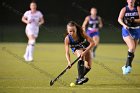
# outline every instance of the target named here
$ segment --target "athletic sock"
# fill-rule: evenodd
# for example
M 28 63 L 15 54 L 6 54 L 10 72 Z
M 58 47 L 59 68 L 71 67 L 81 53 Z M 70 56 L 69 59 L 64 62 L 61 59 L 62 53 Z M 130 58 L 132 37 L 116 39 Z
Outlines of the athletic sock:
M 78 73 L 78 79 L 79 79 L 83 78 L 84 70 L 84 61 L 83 60 L 79 60 L 77 65 Z
M 133 67 L 132 66 L 132 62 L 134 57 L 134 53 L 133 52 L 129 52 L 128 50 L 128 54 L 126 63 L 126 67 L 129 66 Z
M 29 57 L 32 58 L 33 58 L 34 45 L 35 44 L 29 44 Z
M 97 48 L 97 46 L 94 46 L 93 49 L 94 54 Z
M 91 68 L 88 68 L 84 67 L 84 72 L 83 77 L 89 72 Z
M 97 46 L 94 46 L 93 49 L 93 57 L 95 58 L 96 55 L 95 52 L 97 48 Z
M 29 45 L 27 45 L 25 53 L 25 56 L 28 57 L 29 55 Z

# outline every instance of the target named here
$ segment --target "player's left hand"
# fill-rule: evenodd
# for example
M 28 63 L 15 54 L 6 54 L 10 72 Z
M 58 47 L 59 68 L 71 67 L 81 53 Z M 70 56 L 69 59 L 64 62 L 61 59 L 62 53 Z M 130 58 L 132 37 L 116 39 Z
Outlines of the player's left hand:
M 85 50 L 84 52 L 81 53 L 81 58 L 85 56 L 86 54 Z
M 71 63 L 69 61 L 68 66 L 69 70 L 71 67 Z
M 129 30 L 130 27 L 126 25 L 127 26 L 124 26 L 125 29 Z
M 127 19 L 128 23 L 133 23 L 134 22 L 134 18 L 129 18 Z
M 41 26 L 42 25 L 39 21 L 38 25 Z

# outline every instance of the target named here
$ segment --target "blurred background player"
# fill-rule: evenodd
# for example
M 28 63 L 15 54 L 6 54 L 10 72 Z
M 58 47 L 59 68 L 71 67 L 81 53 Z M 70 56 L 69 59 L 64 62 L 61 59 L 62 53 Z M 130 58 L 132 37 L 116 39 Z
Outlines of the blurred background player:
M 139 29 L 140 23 L 140 8 L 139 6 L 135 6 L 135 4 L 136 0 L 127 0 L 127 4 L 129 5 L 127 5 L 121 9 L 118 19 L 118 22 L 123 26 L 122 29 L 122 35 L 123 39 L 128 47 L 128 51 L 127 60 L 125 66 L 122 67 L 123 73 L 123 74 L 127 74 L 131 72 L 132 66 L 132 64 L 131 64 L 133 60 L 134 56 L 134 53 L 138 44 L 140 36 L 140 27 Z M 137 29 L 132 29 L 132 27 L 135 28 Z
M 26 48 L 26 50 L 24 56 L 25 61 L 32 61 L 33 59 L 33 55 L 34 47 L 36 40 L 36 39 L 38 36 L 39 30 L 39 26 L 43 24 L 44 22 L 43 16 L 41 12 L 37 10 L 37 4 L 35 2 L 31 2 L 30 5 L 30 10 L 26 11 L 23 16 L 22 18 L 22 22 L 26 23 L 27 25 L 26 24 L 26 29 L 25 31 L 28 38 L 28 44 Z
M 101 17 L 97 16 L 97 9 L 93 7 L 92 9 L 91 7 L 90 14 L 92 15 L 87 16 L 84 21 L 82 27 L 84 31 L 86 31 L 87 34 L 92 38 L 93 38 L 94 41 L 96 45 L 93 47 L 93 57 L 95 57 L 95 52 L 97 47 L 99 43 L 100 38 L 99 37 L 99 30 L 103 27 L 103 23 L 102 22 Z
M 81 58 L 78 62 L 77 69 L 78 67 L 78 77 L 76 81 L 76 84 L 79 85 L 80 85 L 88 81 L 88 78 L 84 77 L 90 70 L 91 68 L 92 59 L 91 54 L 91 49 L 94 45 L 94 43 L 92 39 L 83 31 L 82 27 L 81 27 L 76 23 L 72 21 L 70 21 L 67 25 L 67 34 L 64 41 L 65 45 L 66 58 L 68 62 L 68 66 L 71 67 L 71 61 L 70 57 L 69 46 L 72 50 L 73 54 L 77 56 L 78 58 L 81 54 Z M 84 61 L 84 57 L 85 59 L 87 61 Z

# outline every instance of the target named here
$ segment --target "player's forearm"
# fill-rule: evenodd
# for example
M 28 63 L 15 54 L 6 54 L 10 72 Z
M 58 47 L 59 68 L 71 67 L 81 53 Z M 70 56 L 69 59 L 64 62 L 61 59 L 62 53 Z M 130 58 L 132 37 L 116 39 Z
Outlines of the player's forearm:
M 44 19 L 43 19 L 39 22 L 39 26 L 40 25 L 44 24 Z
M 83 31 L 86 31 L 86 27 L 87 26 L 83 25 L 82 26 Z
M 100 30 L 103 26 L 103 23 L 100 17 L 99 20 L 99 28 Z
M 140 19 L 135 19 L 134 22 L 139 23 L 140 23 Z
M 118 19 L 118 21 L 123 27 L 127 27 L 126 26 L 123 21 L 122 19 Z
M 28 24 L 28 20 L 27 20 L 23 18 L 22 17 L 22 22 L 25 22 L 23 23 Z
M 85 20 L 84 23 L 82 24 L 82 28 L 85 32 L 86 31 L 86 27 L 87 23 Z
M 103 26 L 103 24 L 99 24 L 99 25 L 100 30 Z
M 68 63 L 72 62 L 70 60 L 70 54 L 68 53 L 66 53 L 66 58 Z
M 94 42 L 90 42 L 90 44 L 86 49 L 84 52 L 87 52 L 92 49 L 93 46 L 95 46 L 95 43 Z

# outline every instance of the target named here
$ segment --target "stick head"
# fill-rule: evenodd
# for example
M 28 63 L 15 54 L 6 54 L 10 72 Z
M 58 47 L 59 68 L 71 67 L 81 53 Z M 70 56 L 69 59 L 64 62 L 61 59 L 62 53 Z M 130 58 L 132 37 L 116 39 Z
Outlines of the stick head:
M 51 79 L 50 84 L 51 87 L 54 83 Z

